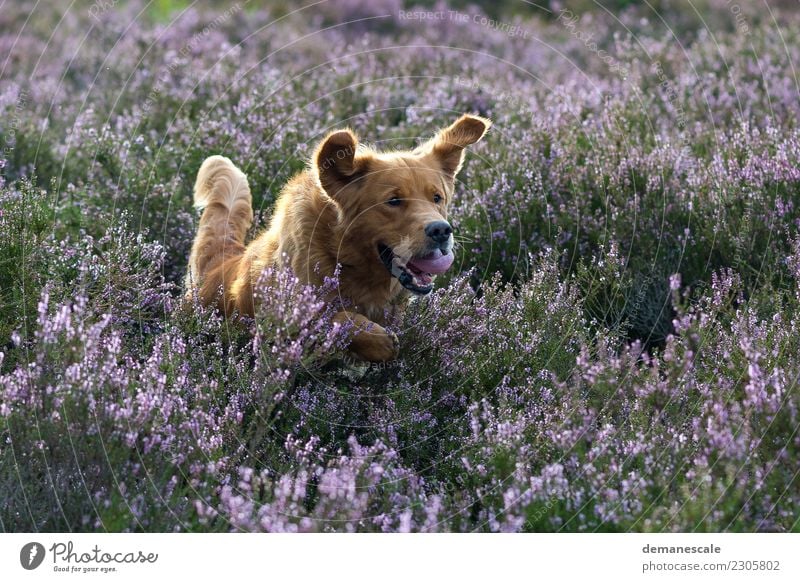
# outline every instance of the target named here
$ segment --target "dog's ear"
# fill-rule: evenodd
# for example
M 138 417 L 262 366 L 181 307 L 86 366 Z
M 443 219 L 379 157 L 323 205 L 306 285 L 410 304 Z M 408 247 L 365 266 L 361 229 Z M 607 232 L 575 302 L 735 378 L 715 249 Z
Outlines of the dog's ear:
M 460 170 L 464 159 L 464 148 L 480 140 L 484 135 L 491 125 L 491 121 L 483 117 L 471 115 L 464 115 L 453 124 L 437 133 L 438 134 L 420 149 L 437 159 L 446 175 L 452 180 Z
M 313 158 L 313 164 L 319 179 L 320 184 L 329 196 L 334 197 L 345 187 L 357 178 L 361 177 L 366 170 L 367 160 L 361 156 L 357 156 L 358 141 L 356 135 L 348 129 L 331 132 L 325 137 L 315 151 Z

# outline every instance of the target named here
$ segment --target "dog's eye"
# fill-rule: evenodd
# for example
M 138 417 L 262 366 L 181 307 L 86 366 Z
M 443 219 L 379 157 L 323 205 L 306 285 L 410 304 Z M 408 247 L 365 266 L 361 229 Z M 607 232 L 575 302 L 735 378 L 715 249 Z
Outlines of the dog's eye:
M 439 204 L 443 199 L 443 197 L 438 193 L 436 193 L 433 198 L 434 203 Z
M 387 201 L 387 204 L 391 206 L 399 206 L 402 204 L 402 200 L 399 196 L 395 196 L 393 197 Z

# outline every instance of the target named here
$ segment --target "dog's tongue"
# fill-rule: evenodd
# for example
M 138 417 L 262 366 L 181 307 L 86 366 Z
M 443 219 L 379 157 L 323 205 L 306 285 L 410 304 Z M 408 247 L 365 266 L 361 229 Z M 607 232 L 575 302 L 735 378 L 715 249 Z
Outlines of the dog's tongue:
M 454 260 L 453 253 L 444 254 L 438 249 L 422 258 L 414 258 L 408 261 L 408 264 L 421 272 L 433 274 L 440 274 L 446 272 L 450 267 Z

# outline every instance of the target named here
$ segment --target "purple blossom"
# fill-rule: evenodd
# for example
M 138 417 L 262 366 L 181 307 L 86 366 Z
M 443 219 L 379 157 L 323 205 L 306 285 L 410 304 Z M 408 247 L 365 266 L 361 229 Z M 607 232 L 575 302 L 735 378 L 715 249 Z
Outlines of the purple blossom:
M 188 9 L 166 23 L 136 17 L 145 4 L 132 1 L 91 17 L 86 11 L 36 12 L 32 28 L 24 5 L 4 7 L 0 46 L 9 66 L 0 74 L 0 337 L 0 524 L 11 531 L 739 531 L 796 529 L 798 507 L 800 256 L 796 202 L 800 180 L 800 107 L 792 64 L 800 59 L 798 15 L 786 9 L 774 21 L 749 13 L 747 34 L 716 30 L 731 23 L 725 2 L 712 1 L 704 18 L 713 36 L 685 13 L 664 8 L 674 30 L 658 30 L 634 5 L 613 16 L 588 10 L 575 25 L 603 31 L 595 52 L 560 22 L 503 15 L 494 26 L 480 7 L 434 4 L 446 16 L 429 21 L 409 19 L 403 2 L 346 0 L 287 15 L 266 8 Z M 456 230 L 456 269 L 390 325 L 401 340 L 401 357 L 382 366 L 356 365 L 346 357 L 348 329 L 334 324 L 336 276 L 315 289 L 281 268 L 261 274 L 258 317 L 231 319 L 183 302 L 179 284 L 196 226 L 190 191 L 200 162 L 210 153 L 228 154 L 249 175 L 259 227 L 267 222 L 280 187 L 305 163 L 320 135 L 346 124 L 384 149 L 413 147 L 459 113 L 488 114 L 495 128 L 467 157 L 449 213 Z M 510 37 L 511 25 L 530 36 Z

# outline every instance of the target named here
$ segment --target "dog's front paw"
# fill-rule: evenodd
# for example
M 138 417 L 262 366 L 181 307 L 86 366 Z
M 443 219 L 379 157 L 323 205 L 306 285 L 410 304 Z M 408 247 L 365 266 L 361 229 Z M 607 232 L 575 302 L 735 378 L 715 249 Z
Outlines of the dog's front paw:
M 378 325 L 374 324 L 371 328 L 360 333 L 354 338 L 350 349 L 363 360 L 371 362 L 384 362 L 393 360 L 397 358 L 399 354 L 399 342 L 397 336 L 393 333 Z

